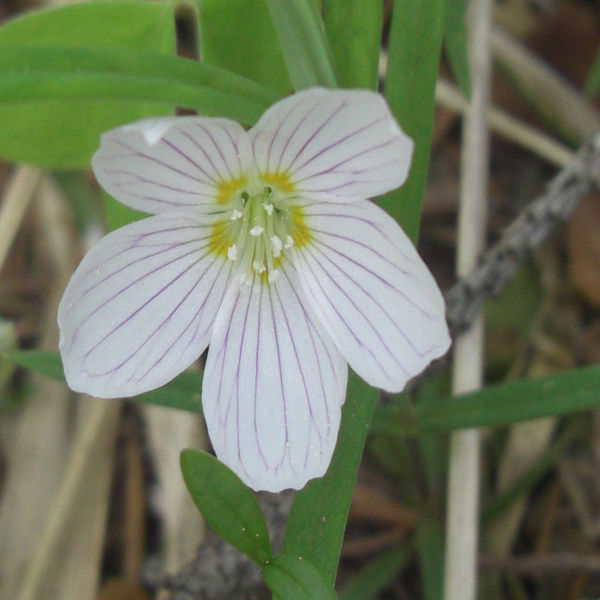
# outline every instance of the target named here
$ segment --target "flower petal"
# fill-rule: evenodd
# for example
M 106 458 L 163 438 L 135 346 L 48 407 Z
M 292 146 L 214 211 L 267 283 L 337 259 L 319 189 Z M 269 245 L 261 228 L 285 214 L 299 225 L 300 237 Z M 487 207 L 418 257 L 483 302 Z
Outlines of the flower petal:
M 210 344 L 203 384 L 203 406 L 209 434 L 218 458 L 235 471 L 244 482 L 255 490 L 279 491 L 288 488 L 300 489 L 309 479 L 323 475 L 328 466 L 335 446 L 347 381 L 347 365 L 331 341 L 307 308 L 299 290 L 295 272 L 289 267 L 274 284 L 268 285 L 256 277 L 249 284 L 233 286 L 218 316 Z
M 251 153 L 247 134 L 239 124 L 230 120 L 218 118 L 184 117 L 166 117 L 145 119 L 110 131 L 102 135 L 100 148 L 93 157 L 92 166 L 95 174 L 102 187 L 122 203 L 139 210 L 151 213 L 161 213 L 169 210 L 192 207 L 201 204 L 212 204 L 226 200 L 230 192 L 239 187 L 248 175 Z
M 339 200 L 372 197 L 398 187 L 406 180 L 414 143 L 400 129 L 382 96 L 367 90 L 328 90 L 321 88 L 313 88 L 293 95 L 271 106 L 249 132 L 257 165 L 266 180 L 284 184 L 284 190 L 308 194 L 314 199 Z
M 306 206 L 303 211 L 305 225 L 310 232 L 311 240 L 303 247 L 295 250 L 294 261 L 305 294 L 322 324 L 352 368 L 370 384 L 392 392 L 400 392 L 409 378 L 419 373 L 433 360 L 447 352 L 450 341 L 446 324 L 443 298 L 433 278 L 410 241 L 393 219 L 369 200 L 348 204 L 323 203 Z
M 66 379 L 71 389 L 100 397 L 117 397 L 134 395 L 164 384 L 195 361 L 207 346 L 216 314 L 226 290 L 233 264 L 214 253 L 210 245 L 212 225 L 202 221 L 207 218 L 194 212 L 180 212 L 150 217 L 121 228 L 103 238 L 84 258 L 67 286 L 58 310 L 58 319 L 61 335 L 60 347 Z

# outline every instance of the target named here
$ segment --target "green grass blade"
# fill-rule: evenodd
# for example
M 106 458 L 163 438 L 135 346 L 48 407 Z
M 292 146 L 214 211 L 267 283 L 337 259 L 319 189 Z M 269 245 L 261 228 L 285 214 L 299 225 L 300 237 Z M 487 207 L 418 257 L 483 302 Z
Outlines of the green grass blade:
M 132 398 L 131 400 L 197 413 L 201 412 L 201 405 L 200 398 L 202 373 L 188 371 L 180 374 L 163 387 L 151 391 Z M 20 366 L 56 380 L 63 381 L 65 380 L 62 364 L 58 352 L 48 351 L 13 351 L 2 354 L 6 359 Z
M 325 0 L 324 5 L 324 23 L 340 87 L 347 88 L 359 87 L 364 88 L 377 89 L 378 79 L 378 67 L 383 15 L 383 0 Z
M 194 502 L 208 524 L 229 543 L 241 551 L 260 566 L 268 564 L 272 559 L 272 552 L 267 527 L 262 513 L 253 494 L 231 470 L 215 458 L 207 453 L 194 450 L 184 450 L 181 454 L 181 468 L 186 485 Z
M 315 565 L 330 584 L 334 583 L 352 493 L 365 441 L 367 429 L 374 407 L 377 392 L 359 379 L 355 374 L 351 374 L 346 402 L 343 408 L 342 421 L 336 449 L 332 462 L 326 475 L 322 478 L 309 482 L 305 488 L 296 494 L 289 517 L 284 540 L 284 552 L 291 555 L 303 556 L 308 559 Z
M 444 535 L 440 524 L 436 519 L 434 515 L 424 511 L 420 516 L 417 526 L 417 544 L 421 577 L 424 590 L 424 596 L 425 600 L 441 600 L 443 591 L 444 555 Z
M 279 98 L 278 94 L 244 78 L 224 70 L 199 64 L 191 60 L 149 52 L 110 48 L 45 46 L 11 46 L 0 51 L 0 104 L 16 104 L 49 99 L 60 100 L 81 99 L 96 100 L 153 101 L 195 109 L 204 114 L 225 116 L 252 125 L 266 108 Z
M 466 98 L 470 98 L 470 69 L 468 59 L 466 33 L 466 20 L 464 0 L 446 0 L 446 14 L 444 40 L 444 46 L 448 60 L 459 86 Z
M 0 54 L 4 54 L 7 48 L 17 45 L 59 45 L 73 47 L 84 45 L 117 49 L 122 48 L 171 55 L 175 54 L 175 36 L 173 3 L 143 1 L 115 0 L 110 2 L 90 2 L 55 8 L 27 12 L 23 15 L 6 21 L 0 28 Z M 121 124 L 150 116 L 172 113 L 172 105 L 147 102 L 97 103 L 91 107 L 86 101 L 49 101 L 0 107 L 0 142 L 1 156 L 7 160 L 61 168 L 87 167 L 91 155 L 96 148 L 100 133 Z
M 594 97 L 600 89 L 600 46 L 599 46 L 595 57 L 591 67 L 588 74 L 584 89 L 586 94 L 590 97 Z
M 419 431 L 437 431 L 475 427 L 498 426 L 528 420 L 571 413 L 600 406 L 600 366 L 591 366 L 552 376 L 515 381 L 507 384 L 487 387 L 479 391 L 451 399 L 446 399 L 425 408 L 416 407 L 416 418 Z
M 195 4 L 198 5 L 200 54 L 202 63 L 223 68 L 260 83 L 282 94 L 290 93 L 291 85 L 282 53 L 265 0 L 196 0 Z
M 293 556 L 283 553 L 277 557 L 262 569 L 262 575 L 274 598 L 279 598 L 283 600 L 336 600 L 336 596 L 332 586 L 326 582 L 317 568 L 303 556 Z
M 274 24 L 292 85 L 296 91 L 309 87 L 315 86 L 336 87 L 336 79 L 332 65 L 328 46 L 322 22 L 308 0 L 267 0 L 268 7 Z
M 435 86 L 444 27 L 444 0 L 395 0 L 392 19 L 388 52 L 388 67 L 385 85 L 385 93 L 393 113 L 403 129 L 416 142 L 411 170 L 407 182 L 399 189 L 391 192 L 380 198 L 380 204 L 398 221 L 413 240 L 417 239 L 422 202 L 428 167 L 432 129 Z
M 408 544 L 404 544 L 386 551 L 369 562 L 348 581 L 340 595 L 340 600 L 370 600 L 377 597 L 378 593 L 385 588 L 394 577 L 407 563 L 411 557 L 412 551 Z

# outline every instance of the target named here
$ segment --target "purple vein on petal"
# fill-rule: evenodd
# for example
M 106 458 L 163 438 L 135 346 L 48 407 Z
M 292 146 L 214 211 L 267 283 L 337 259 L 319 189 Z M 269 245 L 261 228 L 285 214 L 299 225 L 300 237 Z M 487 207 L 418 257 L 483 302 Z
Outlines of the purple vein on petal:
M 279 157 L 276 172 L 282 171 L 282 165 L 283 159 L 291 141 L 296 135 L 300 128 L 314 111 L 318 108 L 315 104 L 309 107 L 309 108 L 297 124 L 293 130 L 288 136 L 282 149 Z M 298 107 L 303 105 L 303 103 L 300 103 L 296 106 Z
M 278 137 L 282 127 L 296 110 L 304 104 L 301 101 L 292 106 L 290 110 L 284 116 L 278 115 L 279 123 L 274 132 L 272 133 L 267 152 L 266 166 L 267 170 L 271 170 L 270 164 L 271 160 L 271 154 L 274 142 Z M 284 149 L 281 154 L 277 166 L 274 170 L 275 172 L 279 172 L 281 167 L 281 158 L 293 134 L 293 132 L 286 140 Z M 253 151 L 255 151 L 255 139 L 253 142 Z
M 336 387 L 338 387 L 338 379 L 337 379 L 335 366 L 331 355 L 328 349 L 327 344 L 323 338 L 320 331 L 315 325 L 312 318 L 304 306 L 305 301 L 299 295 L 288 274 L 285 269 L 283 271 L 286 278 L 287 279 L 308 323 L 310 324 L 310 332 L 312 344 L 315 351 L 315 355 L 317 354 L 315 338 L 314 336 L 316 335 L 327 356 L 330 371 L 333 379 L 336 383 Z M 327 432 L 326 437 L 329 437 L 330 431 L 330 422 L 329 405 L 325 401 L 325 408 L 327 416 Z M 323 379 L 323 372 L 321 368 L 321 362 L 317 361 L 322 389 L 325 389 L 325 385 Z M 329 340 L 331 344 L 333 342 Z
M 192 175 L 174 167 L 173 166 L 150 155 L 145 154 L 123 142 L 119 140 L 114 140 L 114 144 L 115 143 L 133 152 L 132 156 L 136 156 L 150 161 L 160 165 L 177 174 L 192 180 L 199 183 L 206 183 L 205 181 L 197 178 Z M 110 156 L 109 158 L 105 158 L 102 160 L 111 160 Z
M 210 140 L 217 151 L 228 173 L 229 177 L 224 177 L 219 173 L 222 180 L 230 179 L 234 179 L 234 176 L 225 157 L 222 152 L 221 148 L 217 143 L 209 129 L 199 123 L 196 126 L 203 130 Z M 211 160 L 211 164 L 213 164 Z
M 300 359 L 290 324 L 284 306 L 283 302 L 278 291 L 275 287 L 272 292 L 276 297 L 279 305 L 294 352 L 295 361 L 302 380 L 305 399 L 307 404 L 311 422 L 316 424 L 315 415 L 313 409 L 311 397 L 306 380 L 306 375 L 305 371 L 306 365 L 304 365 Z M 325 396 L 326 392 L 323 384 L 319 361 L 316 359 L 321 379 L 322 402 L 326 405 L 326 400 Z M 309 445 L 307 443 L 304 466 L 306 467 L 308 456 Z M 322 443 L 322 437 L 317 427 L 316 430 L 318 438 Z M 317 358 L 316 350 L 314 347 L 314 339 L 313 341 L 313 349 L 315 352 L 315 358 Z M 310 326 L 310 321 L 306 323 Z
M 238 144 L 231 135 L 229 129 L 220 123 L 216 124 L 225 134 L 228 138 L 235 152 L 234 152 L 238 162 L 239 173 L 243 173 L 243 166 L 241 161 L 241 157 Z
M 315 130 L 308 138 L 300 148 L 292 159 L 289 164 L 290 174 L 295 173 L 295 170 L 292 170 L 295 162 L 302 154 L 307 147 L 324 128 L 344 109 L 347 103 L 344 101 L 338 105 L 338 106 Z
M 166 138 L 162 138 L 160 142 L 171 148 L 175 152 L 182 158 L 190 164 L 201 173 L 207 177 L 211 182 L 214 182 L 214 179 L 194 160 L 185 152 Z
M 316 246 L 323 246 L 335 254 L 345 259 L 357 267 L 365 271 L 370 275 L 377 279 L 388 288 L 403 296 L 407 302 L 409 304 L 418 310 L 430 320 L 437 320 L 437 316 L 424 309 L 409 298 L 400 290 L 376 272 L 372 270 L 364 264 L 355 259 L 334 247 L 319 239 Z M 365 250 L 369 250 L 374 254 L 387 263 L 388 266 L 393 268 L 398 271 L 404 276 L 416 282 L 420 285 L 423 285 L 421 281 L 415 277 L 411 271 L 406 271 L 402 269 L 395 263 L 389 260 L 377 252 L 371 247 L 362 243 L 356 242 L 356 245 L 363 247 Z M 328 257 L 329 262 L 330 262 L 343 273 L 345 274 L 344 270 L 339 268 L 337 264 Z M 350 242 L 355 242 L 355 240 L 339 236 Z M 327 254 L 321 250 L 325 256 Z
M 283 368 L 281 360 L 281 352 L 279 342 L 279 333 L 274 313 L 272 296 L 271 295 L 271 286 L 268 287 L 269 303 L 271 308 L 270 312 L 276 347 L 277 362 L 280 384 L 280 390 L 283 403 L 283 410 L 285 434 L 285 440 L 284 451 L 280 461 L 276 467 L 277 468 L 282 465 L 288 448 L 289 440 L 289 429 L 287 417 L 287 403 L 284 383 L 283 378 Z M 296 474 L 293 465 L 290 460 L 290 466 L 294 474 Z
M 155 293 L 133 312 L 117 325 L 95 344 L 84 356 L 85 359 L 102 344 L 107 339 L 128 321 L 135 316 L 147 306 L 151 304 L 155 299 L 166 291 L 173 284 L 195 267 L 204 258 L 210 254 L 209 252 L 203 256 L 197 259 L 178 274 Z M 138 279 L 105 301 L 84 319 L 80 324 L 77 330 L 100 308 L 112 301 L 132 285 L 137 283 Z M 144 275 L 144 277 L 157 272 L 167 266 L 164 264 Z
M 295 168 L 294 173 L 301 169 L 332 149 L 346 142 L 355 136 L 361 133 L 367 129 L 376 125 L 385 119 L 381 117 L 368 123 L 338 139 L 334 142 L 324 147 L 317 153 L 305 160 L 305 162 Z M 378 146 L 360 152 L 341 163 L 346 162 L 363 154 L 379 148 Z M 391 137 L 383 146 L 394 140 Z M 333 170 L 335 167 L 328 170 Z
M 433 348 L 429 348 L 425 351 L 418 351 L 413 342 L 404 332 L 381 303 L 356 280 L 340 267 L 324 252 L 317 248 L 325 259 L 329 262 L 332 267 L 336 269 L 366 295 L 381 311 L 393 324 L 396 329 L 417 355 L 422 357 L 428 355 Z M 376 333 L 378 337 L 390 355 L 393 356 L 393 354 L 386 345 L 376 329 L 371 325 L 372 330 Z M 410 304 L 416 307 L 423 314 L 429 317 L 430 315 L 422 311 L 412 303 L 408 299 L 401 291 L 395 290 L 401 296 Z M 322 270 L 329 276 L 326 269 Z M 347 294 L 345 294 L 348 299 L 349 297 Z
M 409 374 L 406 369 L 397 359 L 391 351 L 381 336 L 380 332 L 374 326 L 365 314 L 356 304 L 353 299 L 339 284 L 330 274 L 327 270 L 323 268 L 318 259 L 307 249 L 314 262 L 315 266 L 318 266 L 322 272 L 346 298 L 356 311 L 368 325 L 388 354 L 404 373 Z M 328 299 L 328 303 L 360 346 L 369 353 L 385 374 L 389 377 L 387 373 L 372 351 L 361 342 L 340 312 L 338 311 L 333 302 L 331 302 L 321 286 L 314 272 L 309 266 L 307 261 L 305 261 L 317 284 L 321 289 L 323 296 Z M 377 304 L 372 295 L 367 295 Z
M 208 276 L 208 270 L 219 262 L 219 269 L 211 282 L 210 287 L 206 292 L 202 303 L 184 326 L 183 330 L 163 353 L 142 375 L 137 378 L 139 380 L 147 376 L 149 372 L 157 366 L 181 339 L 185 333 L 192 325 L 197 320 L 196 327 L 187 344 L 180 352 L 180 359 L 190 347 L 195 339 L 198 339 L 198 331 L 201 322 L 200 315 L 211 296 L 216 283 L 226 265 L 231 271 L 231 265 L 223 261 L 214 261 L 203 275 L 199 277 L 193 287 L 172 312 L 171 317 L 175 312 L 198 286 L 202 280 Z M 203 337 L 212 326 L 212 321 L 206 325 L 201 337 Z M 220 301 L 221 303 L 225 292 L 222 291 Z M 226 290 L 227 282 L 223 289 Z

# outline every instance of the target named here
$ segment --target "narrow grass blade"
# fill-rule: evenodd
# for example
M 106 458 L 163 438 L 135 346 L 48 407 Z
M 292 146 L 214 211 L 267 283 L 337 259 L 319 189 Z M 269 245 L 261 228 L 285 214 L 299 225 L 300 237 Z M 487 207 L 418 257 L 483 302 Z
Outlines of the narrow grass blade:
M 308 0 L 267 0 L 267 2 L 287 67 L 291 82 L 296 91 L 305 88 L 315 86 L 336 87 L 336 79 L 332 65 L 327 40 L 325 36 L 323 24 Z
M 404 544 L 386 551 L 370 561 L 348 581 L 340 595 L 340 600 L 370 600 L 377 597 L 378 593 L 386 587 L 390 582 L 402 569 L 411 557 L 412 551 L 408 544 Z
M 448 60 L 459 86 L 466 98 L 470 98 L 470 71 L 467 52 L 465 8 L 464 0 L 446 0 L 446 14 L 444 38 L 444 46 Z
M 308 559 L 315 565 L 330 584 L 334 583 L 352 493 L 365 441 L 368 426 L 374 407 L 377 392 L 351 373 L 346 403 L 343 409 L 342 422 L 335 453 L 329 469 L 323 478 L 310 482 L 304 489 L 296 494 L 289 517 L 284 540 L 284 552 L 291 555 L 303 556 Z
M 138 401 L 200 414 L 201 410 L 200 394 L 202 374 L 188 371 L 180 374 L 165 386 L 130 399 Z M 64 375 L 61 360 L 58 352 L 46 351 L 15 351 L 6 353 L 2 355 L 8 360 L 23 367 L 56 380 L 64 381 Z
M 364 88 L 377 89 L 378 79 L 378 67 L 383 15 L 383 0 L 325 0 L 323 9 L 325 26 L 340 87 L 347 88 L 360 87 Z
M 391 192 L 380 198 L 380 204 L 398 221 L 413 240 L 417 238 L 422 202 L 428 167 L 433 118 L 434 93 L 444 26 L 444 0 L 395 0 L 394 4 L 388 51 L 388 65 L 385 86 L 385 93 L 393 113 L 404 130 L 415 142 L 413 161 L 408 180 L 400 189 Z
M 281 554 L 262 569 L 262 575 L 268 587 L 273 593 L 274 597 L 283 600 L 336 600 L 336 596 L 332 586 L 326 582 L 317 568 L 308 560 L 301 556 L 293 556 L 286 554 Z

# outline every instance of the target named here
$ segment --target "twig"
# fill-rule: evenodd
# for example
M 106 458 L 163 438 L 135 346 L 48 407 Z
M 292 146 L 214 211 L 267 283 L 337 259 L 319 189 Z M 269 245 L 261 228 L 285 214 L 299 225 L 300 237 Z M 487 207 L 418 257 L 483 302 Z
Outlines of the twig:
M 532 202 L 513 222 L 505 231 L 500 240 L 482 255 L 479 265 L 450 289 L 446 294 L 447 310 L 447 318 L 451 331 L 456 334 L 468 327 L 474 320 L 486 299 L 500 290 L 512 277 L 522 260 L 549 235 L 557 223 L 568 220 L 583 196 L 600 184 L 600 135 L 579 150 L 569 165 L 560 171 L 549 184 L 546 192 Z
M 476 0 L 470 3 L 472 22 L 469 53 L 472 87 L 471 102 L 465 114 L 461 163 L 461 188 L 457 258 L 457 271 L 459 276 L 464 276 L 472 270 L 485 242 L 486 205 L 489 147 L 488 117 L 491 65 L 490 33 L 492 4 L 491 0 Z M 444 600 L 475 600 L 477 586 L 477 555 L 479 512 L 479 432 L 475 429 L 453 432 L 450 441 L 444 591 Z M 483 359 L 483 322 L 480 318 L 455 341 L 452 380 L 453 393 L 458 394 L 480 388 L 482 381 Z

